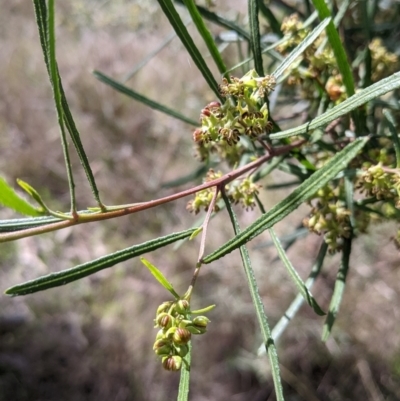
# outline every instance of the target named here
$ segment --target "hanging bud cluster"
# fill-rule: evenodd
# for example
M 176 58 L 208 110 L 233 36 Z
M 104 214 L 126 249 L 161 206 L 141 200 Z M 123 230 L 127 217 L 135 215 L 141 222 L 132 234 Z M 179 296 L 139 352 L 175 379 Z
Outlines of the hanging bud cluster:
M 242 205 L 246 210 L 255 208 L 256 202 L 256 195 L 258 195 L 261 186 L 255 183 L 249 178 L 245 178 L 245 179 L 234 181 L 232 185 L 225 185 L 225 192 L 227 196 L 233 203 Z M 206 211 L 208 210 L 215 194 L 216 187 L 212 187 L 198 192 L 193 199 L 188 202 L 186 209 L 197 214 L 203 209 Z M 218 178 L 222 177 L 222 172 L 215 173 L 211 168 L 203 182 L 209 182 Z M 220 209 L 218 202 L 222 196 L 218 192 L 213 212 L 218 212 Z
M 381 162 L 376 165 L 371 166 L 365 170 L 359 178 L 358 187 L 362 192 L 365 192 L 369 196 L 377 197 L 377 200 L 393 200 L 395 204 L 396 208 L 400 208 L 400 169 L 390 169 L 383 166 Z
M 284 18 L 281 25 L 281 30 L 284 35 L 283 43 L 278 46 L 277 49 L 280 53 L 284 53 L 289 50 L 289 51 L 302 42 L 310 31 L 308 28 L 304 28 L 302 21 L 300 21 L 299 15 L 296 13 Z
M 198 316 L 191 319 L 190 302 L 184 299 L 179 299 L 181 300 L 164 302 L 158 307 L 155 320 L 155 327 L 159 328 L 153 348 L 156 354 L 161 358 L 163 367 L 167 370 L 172 371 L 177 371 L 181 369 L 182 363 L 186 362 L 182 359 L 188 354 L 189 350 L 188 344 L 192 335 L 204 334 L 210 321 L 206 316 Z
M 251 70 L 241 78 L 231 77 L 229 81 L 225 78 L 219 88 L 222 96 L 228 98 L 224 104 L 217 102 L 210 102 L 200 113 L 201 127 L 195 130 L 193 134 L 193 138 L 197 145 L 202 146 L 206 145 L 211 142 L 221 142 L 228 146 L 232 146 L 238 143 L 241 136 L 246 136 L 253 140 L 264 134 L 268 134 L 272 127 L 268 119 L 269 115 L 265 97 L 275 88 L 275 77 L 268 75 L 264 77 L 259 77 L 255 70 Z
M 373 82 L 378 81 L 383 78 L 390 75 L 395 72 L 399 70 L 399 59 L 397 55 L 391 52 L 382 44 L 382 40 L 379 38 L 374 38 L 369 45 L 369 47 L 371 54 L 372 64 L 371 68 L 372 74 L 371 78 Z
M 256 202 L 256 195 L 258 195 L 261 186 L 255 183 L 249 178 L 246 178 L 240 181 L 239 181 L 232 185 L 231 189 L 228 191 L 228 195 L 232 202 L 236 204 L 241 204 L 246 210 L 255 208 Z
M 211 187 L 198 192 L 196 194 L 194 199 L 189 201 L 186 207 L 186 209 L 197 214 L 199 213 L 201 209 L 208 210 L 214 196 L 217 187 Z M 209 182 L 222 177 L 222 172 L 215 173 L 213 169 L 210 169 L 205 177 L 204 182 Z M 222 195 L 218 194 L 213 211 L 214 212 L 219 211 L 218 201 Z
M 351 233 L 351 229 L 349 217 L 350 213 L 345 207 L 344 202 L 339 199 L 333 188 L 329 186 L 325 186 L 318 191 L 314 199 L 317 199 L 315 206 L 312 207 L 309 218 L 304 219 L 303 224 L 312 231 L 320 235 L 324 234 L 324 240 L 328 245 L 330 254 L 342 250 L 343 240 L 345 238 L 349 238 Z

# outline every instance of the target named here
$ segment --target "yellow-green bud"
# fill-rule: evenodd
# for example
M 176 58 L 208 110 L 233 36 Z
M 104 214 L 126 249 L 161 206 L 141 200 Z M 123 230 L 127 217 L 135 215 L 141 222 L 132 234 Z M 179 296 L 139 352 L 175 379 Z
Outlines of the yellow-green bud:
M 171 352 L 172 346 L 171 348 L 171 343 L 165 340 L 158 340 L 154 343 L 153 348 L 153 349 L 157 355 L 161 356 L 164 355 L 169 355 Z
M 164 368 L 165 369 L 169 371 L 177 371 L 181 369 L 182 362 L 182 358 L 179 356 L 167 356 L 162 359 L 162 364 Z
M 160 314 L 159 314 L 156 319 L 156 327 L 162 327 L 166 329 L 167 329 L 173 326 L 175 321 L 175 319 L 170 315 L 164 312 Z
M 190 341 L 191 335 L 190 331 L 189 331 L 185 328 L 177 328 L 177 329 L 173 335 L 173 342 L 178 345 L 186 344 Z
M 207 327 L 207 326 L 210 321 L 207 317 L 203 316 L 197 316 L 199 317 L 195 317 L 192 322 L 195 327 L 198 328 L 203 328 Z
M 182 315 L 186 315 L 190 310 L 190 305 L 188 301 L 183 299 L 180 299 L 176 304 L 176 309 L 175 307 L 176 312 Z
M 163 302 L 158 308 L 156 314 L 156 316 L 164 312 L 168 312 L 173 303 L 173 301 L 166 301 L 168 302 Z

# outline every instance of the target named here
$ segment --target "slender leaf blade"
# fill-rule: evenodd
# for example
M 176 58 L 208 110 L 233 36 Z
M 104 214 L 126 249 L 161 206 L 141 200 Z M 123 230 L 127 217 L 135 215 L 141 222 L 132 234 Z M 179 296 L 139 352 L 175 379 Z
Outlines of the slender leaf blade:
M 43 276 L 38 278 L 12 287 L 6 290 L 4 294 L 15 296 L 28 294 L 67 284 L 93 274 L 104 269 L 111 267 L 119 263 L 163 247 L 181 239 L 188 237 L 193 233 L 195 228 L 171 234 L 133 246 L 99 258 L 89 262 L 55 273 Z
M 208 67 L 203 57 L 193 41 L 184 24 L 176 10 L 171 0 L 157 0 L 166 16 L 194 62 L 202 74 L 205 80 L 209 86 L 214 92 L 218 98 L 222 100 L 221 96 L 218 89 L 218 85 L 216 81 Z
M 278 357 L 276 347 L 271 335 L 271 332 L 268 321 L 259 292 L 256 279 L 247 248 L 242 244 L 240 251 L 242 262 L 245 272 L 250 292 L 260 328 L 262 334 L 264 345 L 270 361 L 272 374 L 276 395 L 277 401 L 284 401 Z M 232 208 L 229 200 L 224 192 L 221 192 L 226 206 L 234 229 L 235 235 L 240 235 L 240 228 L 235 214 Z
M 320 127 L 328 124 L 339 117 L 346 114 L 369 101 L 400 87 L 400 72 L 398 72 L 358 92 L 333 108 L 317 117 L 310 122 L 291 129 L 270 135 L 270 139 L 280 139 L 303 134 Z
M 347 58 L 346 52 L 343 46 L 342 42 L 333 22 L 334 21 L 330 21 L 328 25 L 326 30 L 329 42 L 335 55 L 337 62 L 339 70 L 342 76 L 343 82 L 346 88 L 347 95 L 350 97 L 355 93 L 353 76 L 351 71 L 350 64 Z M 332 16 L 325 2 L 325 0 L 313 0 L 313 3 L 318 13 L 321 20 Z
M 6 207 L 10 208 L 19 213 L 29 216 L 33 216 L 34 217 L 43 215 L 43 209 L 36 208 L 18 195 L 11 186 L 8 185 L 4 178 L 0 177 L 0 204 Z
M 349 270 L 349 265 L 351 250 L 352 238 L 344 239 L 344 244 L 342 254 L 342 258 L 340 268 L 338 272 L 332 297 L 329 308 L 329 311 L 324 324 L 322 336 L 322 341 L 327 341 L 331 333 L 332 328 L 338 313 L 343 296 L 346 282 L 347 274 Z
M 291 64 L 313 43 L 327 26 L 331 20 L 330 18 L 326 18 L 311 32 L 307 36 L 282 62 L 275 70 L 272 75 L 278 80 L 280 77 Z
M 134 91 L 126 86 L 111 78 L 99 71 L 94 70 L 93 74 L 98 80 L 110 86 L 117 91 L 126 95 L 142 103 L 151 108 L 159 111 L 172 117 L 194 126 L 196 127 L 200 126 L 198 122 L 189 118 L 182 114 L 159 103 L 148 98 Z
M 233 31 L 248 41 L 250 41 L 250 37 L 249 33 L 234 22 L 226 19 L 219 15 L 211 11 L 204 7 L 197 5 L 197 9 L 204 18 L 220 26 Z M 180 4 L 184 4 L 184 0 L 174 0 L 174 2 Z
M 250 31 L 250 35 L 251 39 L 250 43 L 254 59 L 254 63 L 255 69 L 257 73 L 260 77 L 264 76 L 264 72 L 263 65 L 260 38 L 259 21 L 258 17 L 259 9 L 258 0 L 248 0 L 248 8 Z
M 197 6 L 193 0 L 183 0 L 186 7 L 191 15 L 192 19 L 195 24 L 207 47 L 220 73 L 223 75 L 227 72 L 227 68 L 224 62 L 216 44 L 201 15 L 197 7 Z
M 173 287 L 171 283 L 170 283 L 159 269 L 146 259 L 143 257 L 139 258 L 143 264 L 148 268 L 151 273 L 162 286 L 166 289 L 177 299 L 181 298 L 180 297 L 176 292 Z
M 286 268 L 291 278 L 295 284 L 300 294 L 314 310 L 314 312 L 320 316 L 327 315 L 321 308 L 299 275 L 290 261 L 282 245 L 273 228 L 270 228 L 269 232 L 277 250 L 279 256 Z
M 307 179 L 285 199 L 273 207 L 270 211 L 263 215 L 238 235 L 204 258 L 202 262 L 209 263 L 218 259 L 231 252 L 252 239 L 281 220 L 308 199 L 331 180 L 335 178 L 338 173 L 343 170 L 365 144 L 369 138 L 365 137 L 357 139 L 330 159 L 324 166 Z

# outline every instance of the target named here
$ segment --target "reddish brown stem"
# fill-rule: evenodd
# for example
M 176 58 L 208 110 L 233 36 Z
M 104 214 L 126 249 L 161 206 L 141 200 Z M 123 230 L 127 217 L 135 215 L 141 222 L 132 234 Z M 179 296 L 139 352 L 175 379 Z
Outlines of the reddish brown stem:
M 161 198 L 145 202 L 139 203 L 116 210 L 98 213 L 88 214 L 81 214 L 72 220 L 66 220 L 46 225 L 4 234 L 0 234 L 0 243 L 27 237 L 68 227 L 83 223 L 98 221 L 119 217 L 145 210 L 188 196 L 208 188 L 216 186 L 220 188 L 251 170 L 255 169 L 276 156 L 288 153 L 292 150 L 304 144 L 307 140 L 303 139 L 290 144 L 273 149 L 271 154 L 267 154 L 252 162 L 233 171 L 228 173 L 221 177 L 186 190 Z

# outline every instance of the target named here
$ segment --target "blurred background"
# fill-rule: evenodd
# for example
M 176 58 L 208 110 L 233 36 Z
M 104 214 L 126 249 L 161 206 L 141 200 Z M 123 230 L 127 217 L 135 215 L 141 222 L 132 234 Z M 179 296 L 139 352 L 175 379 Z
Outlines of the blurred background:
M 134 259 L 63 287 L 19 298 L 0 297 L 0 401 L 86 401 L 168 400 L 176 398 L 179 374 L 164 372 L 152 349 L 156 332 L 153 321 L 157 305 L 170 298 L 138 260 Z M 122 0 L 72 0 L 57 3 L 57 49 L 58 63 L 69 103 L 104 201 L 108 205 L 149 200 L 172 193 L 179 188 L 166 188 L 162 185 L 195 170 L 201 165 L 193 156 L 192 127 L 145 107 L 97 81 L 91 73 L 95 68 L 120 81 L 126 79 L 139 63 L 160 45 L 173 32 L 156 1 Z M 400 283 L 399 252 L 387 238 L 391 226 L 382 224 L 356 240 L 344 300 L 330 340 L 325 345 L 320 341 L 323 319 L 304 306 L 277 342 L 287 400 L 400 400 Z M 53 102 L 39 42 L 32 3 L 25 1 L 2 2 L 0 16 L 0 173 L 12 186 L 19 177 L 38 190 L 53 210 L 69 210 L 69 193 Z M 218 307 L 208 315 L 211 320 L 208 333 L 193 340 L 191 400 L 274 400 L 267 357 L 256 355 L 261 340 L 239 256 L 236 252 L 202 269 L 193 300 L 195 309 L 216 303 Z M 191 227 L 198 219 L 184 209 L 189 198 L 113 221 L 93 223 L 0 245 L 0 273 L 1 293 L 10 286 L 48 273 L 61 270 L 156 237 Z M 215 98 L 178 40 L 174 40 L 125 83 L 137 91 L 197 120 L 202 107 Z M 297 293 L 272 247 L 261 246 L 270 239 L 265 233 L 248 245 L 271 328 L 280 319 Z M 197 239 L 183 244 L 177 251 L 171 246 L 145 256 L 163 272 L 181 294 L 186 291 L 194 270 L 199 244 Z M 289 257 L 304 279 L 310 270 L 322 239 L 312 235 L 300 239 L 290 248 Z M 313 293 L 324 309 L 328 306 L 339 263 L 337 256 L 328 257 Z M 211 251 L 234 234 L 223 213 L 211 221 L 206 250 Z M 76 177 L 79 209 L 95 205 L 77 156 L 72 153 Z M 247 5 L 245 1 L 217 1 L 218 11 L 230 19 L 246 24 Z M 305 206 L 276 227 L 280 235 L 290 234 L 308 212 Z M 263 193 L 266 206 L 270 207 L 285 196 L 285 190 Z M 260 214 L 256 211 L 243 212 L 238 208 L 242 226 L 247 226 Z M 263 185 L 291 179 L 282 172 L 267 179 Z M 237 62 L 237 49 L 227 48 L 225 55 L 232 65 Z M 0 219 L 19 217 L 7 210 L 0 210 Z M 288 111 L 283 108 L 278 111 L 282 119 Z M 222 31 L 212 26 L 214 35 Z M 188 30 L 197 38 L 194 27 Z M 189 19 L 182 9 L 184 20 Z

